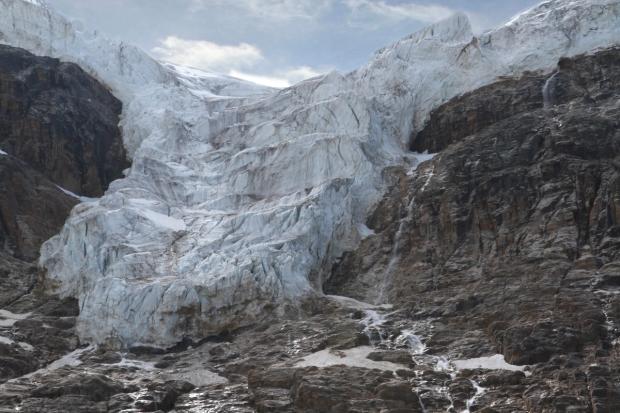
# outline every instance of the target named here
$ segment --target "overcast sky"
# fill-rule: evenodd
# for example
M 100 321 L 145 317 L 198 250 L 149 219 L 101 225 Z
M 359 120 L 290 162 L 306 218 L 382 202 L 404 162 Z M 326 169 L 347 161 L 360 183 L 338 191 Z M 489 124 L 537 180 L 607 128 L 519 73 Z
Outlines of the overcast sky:
M 121 39 L 139 46 L 157 58 L 243 78 L 278 87 L 282 87 L 308 77 L 334 69 L 344 72 L 354 69 L 365 63 L 374 51 L 429 24 L 447 17 L 458 10 L 468 13 L 476 32 L 480 32 L 506 21 L 513 15 L 537 4 L 540 0 L 197 0 L 46 0 L 52 7 L 66 16 L 84 23 L 86 27 L 100 30 L 109 37 Z

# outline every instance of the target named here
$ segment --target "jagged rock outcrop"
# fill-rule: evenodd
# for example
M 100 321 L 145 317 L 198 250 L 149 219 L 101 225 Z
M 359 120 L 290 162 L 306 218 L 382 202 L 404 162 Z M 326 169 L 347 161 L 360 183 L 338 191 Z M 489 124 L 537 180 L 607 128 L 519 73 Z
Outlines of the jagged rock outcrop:
M 520 408 L 529 411 L 563 411 L 560 406 L 573 411 L 613 412 L 620 408 L 618 281 L 620 266 L 620 49 L 614 48 L 561 61 L 555 73 L 544 77 L 531 74 L 499 82 L 450 101 L 433 112 L 427 127 L 411 140 L 417 150 L 441 150 L 432 160 L 422 164 L 414 177 L 395 172 L 392 192 L 384 199 L 367 225 L 378 234 L 367 238 L 358 252 L 344 257 L 325 286 L 326 291 L 366 300 L 379 299 L 397 303 L 407 309 L 412 320 L 431 322 L 433 329 L 426 342 L 431 353 L 466 358 L 500 353 L 512 364 L 534 366 L 528 387 L 520 386 Z M 493 399 L 489 394 L 478 399 L 480 408 Z M 500 402 L 492 411 L 502 411 Z
M 101 196 L 110 183 L 122 176 L 122 171 L 129 166 L 118 127 L 122 105 L 106 88 L 74 64 L 61 62 L 57 59 L 35 56 L 24 50 L 0 44 L 0 148 L 26 163 L 56 184 L 77 194 L 94 197 Z
M 26 163 L 15 157 L 7 155 L 0 155 L 0 243 L 3 251 L 19 259 L 32 262 L 38 258 L 41 244 L 54 235 L 64 223 L 72 207 L 78 203 L 78 199 L 64 192 L 44 175 L 38 172 Z
M 120 176 L 127 163 L 118 126 L 121 105 L 106 88 L 75 65 L 44 57 L 37 57 L 21 49 L 0 45 L 0 168 L 0 382 L 31 372 L 75 349 L 79 342 L 74 330 L 78 308 L 76 299 L 61 300 L 41 295 L 37 262 L 41 245 L 60 230 L 72 209 L 80 200 L 68 190 L 91 195 L 101 195 L 111 181 Z
M 427 124 L 423 130 L 413 135 L 410 144 L 410 150 L 417 152 L 437 153 L 457 140 L 481 130 L 498 122 L 524 112 L 540 108 L 544 105 L 543 91 L 547 76 L 527 72 L 520 78 L 507 78 L 463 95 L 452 100 L 433 111 Z

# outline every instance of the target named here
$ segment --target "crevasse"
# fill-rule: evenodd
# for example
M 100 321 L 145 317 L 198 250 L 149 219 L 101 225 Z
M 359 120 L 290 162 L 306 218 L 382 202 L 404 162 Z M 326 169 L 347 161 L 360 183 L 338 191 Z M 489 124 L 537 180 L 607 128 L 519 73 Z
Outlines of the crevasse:
M 304 297 L 320 294 L 321 279 L 328 276 L 332 261 L 359 242 L 365 218 L 386 189 L 381 172 L 388 166 L 405 164 L 409 136 L 423 125 L 430 111 L 445 100 L 493 81 L 499 76 L 516 75 L 525 70 L 551 71 L 558 59 L 620 42 L 620 1 L 604 0 L 547 1 L 495 29 L 474 38 L 468 18 L 460 13 L 377 52 L 367 65 L 347 75 L 332 72 L 277 92 L 229 78 L 158 63 L 134 46 L 108 40 L 94 32 L 82 30 L 38 1 L 0 0 L 0 42 L 78 63 L 112 89 L 123 102 L 122 136 L 133 162 L 125 178 L 114 182 L 102 198 L 77 205 L 61 232 L 43 245 L 40 263 L 47 271 L 48 288 L 62 295 L 79 297 L 81 310 L 78 327 L 82 341 L 123 346 L 144 345 L 168 347 L 184 338 L 199 339 L 217 331 L 250 324 L 269 308 L 294 308 Z

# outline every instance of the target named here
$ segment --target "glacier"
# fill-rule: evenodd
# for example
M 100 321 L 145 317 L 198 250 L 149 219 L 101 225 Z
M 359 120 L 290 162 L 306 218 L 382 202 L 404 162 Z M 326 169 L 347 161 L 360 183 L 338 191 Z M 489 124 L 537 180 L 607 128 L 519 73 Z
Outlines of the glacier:
M 332 72 L 278 91 L 231 78 L 155 61 L 137 48 L 84 29 L 54 11 L 42 1 L 0 0 L 0 42 L 78 64 L 110 88 L 123 103 L 122 133 L 132 164 L 124 178 L 113 182 L 103 198 L 88 200 L 75 207 L 61 232 L 42 246 L 40 264 L 46 271 L 46 286 L 51 292 L 80 299 L 79 334 L 82 341 L 114 347 L 148 346 L 168 348 L 185 339 L 198 340 L 220 331 L 250 325 L 268 312 L 295 313 L 305 298 L 322 296 L 321 286 L 335 260 L 369 234 L 364 222 L 386 189 L 385 169 L 400 165 L 411 171 L 422 157 L 407 152 L 410 136 L 422 127 L 432 109 L 451 98 L 490 83 L 502 76 L 518 75 L 526 70 L 551 72 L 561 56 L 571 56 L 620 43 L 620 0 L 547 0 L 495 29 L 474 36 L 468 17 L 459 13 L 378 51 L 366 66 L 347 74 Z

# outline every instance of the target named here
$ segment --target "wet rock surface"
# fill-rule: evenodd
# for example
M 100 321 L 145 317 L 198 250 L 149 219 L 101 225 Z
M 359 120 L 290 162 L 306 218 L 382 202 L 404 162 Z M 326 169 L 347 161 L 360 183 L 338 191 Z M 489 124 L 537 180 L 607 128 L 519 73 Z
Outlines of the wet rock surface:
M 378 307 L 373 310 L 359 310 L 329 298 L 314 305 L 316 313 L 297 320 L 277 320 L 191 345 L 179 350 L 166 352 L 151 352 L 139 351 L 123 353 L 90 347 L 80 348 L 31 374 L 10 380 L 0 385 L 0 411 L 12 411 L 16 408 L 29 412 L 91 411 L 140 412 L 150 411 L 217 412 L 418 412 L 423 411 L 417 391 L 412 383 L 418 373 L 410 368 L 413 364 L 406 342 L 395 342 L 398 328 L 382 326 L 384 321 L 388 324 L 407 323 L 396 318 L 372 321 L 376 315 L 392 312 L 388 307 Z M 374 347 L 379 354 L 395 353 L 390 359 L 395 370 L 376 368 L 371 356 Z M 313 356 L 327 351 L 335 355 L 335 363 L 328 365 Z M 374 332 L 388 337 L 370 348 L 371 334 L 368 328 L 371 323 Z M 347 353 L 360 348 L 369 348 L 368 357 Z M 365 313 L 362 319 L 357 318 L 358 311 Z
M 620 407 L 619 332 L 617 306 L 619 294 L 617 279 L 620 248 L 619 218 L 620 176 L 618 168 L 620 151 L 620 49 L 609 49 L 592 55 L 560 60 L 557 71 L 545 78 L 532 73 L 518 79 L 504 80 L 453 100 L 433 112 L 427 128 L 412 139 L 412 146 L 419 151 L 441 151 L 430 161 L 423 164 L 413 176 L 393 170 L 393 191 L 384 199 L 367 225 L 378 234 L 365 240 L 357 253 L 345 256 L 326 285 L 326 291 L 367 301 L 392 302 L 408 313 L 407 318 L 433 326 L 425 342 L 429 354 L 444 355 L 452 360 L 500 354 L 512 365 L 531 365 L 531 376 L 526 379 L 519 375 L 488 375 L 480 382 L 487 390 L 475 400 L 478 408 L 487 407 L 493 411 L 617 411 Z M 466 388 L 456 390 L 452 379 L 450 394 L 467 394 Z

